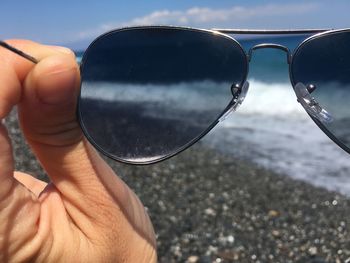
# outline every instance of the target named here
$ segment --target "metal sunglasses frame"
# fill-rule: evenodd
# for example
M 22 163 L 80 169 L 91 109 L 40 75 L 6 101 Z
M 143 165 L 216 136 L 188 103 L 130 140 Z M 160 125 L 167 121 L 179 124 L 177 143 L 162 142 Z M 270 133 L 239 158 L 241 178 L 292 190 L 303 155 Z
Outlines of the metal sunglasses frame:
M 165 26 L 138 26 L 136 27 L 129 27 L 113 30 L 101 35 L 92 42 L 90 46 L 100 38 L 110 34 L 126 30 L 139 29 L 171 29 L 195 31 L 210 33 L 214 35 L 220 35 L 230 39 L 238 44 L 246 56 L 246 70 L 244 79 L 241 84 L 241 88 L 244 82 L 245 83 L 249 73 L 249 64 L 254 50 L 266 48 L 272 48 L 284 51 L 287 55 L 287 62 L 289 66 L 289 71 L 290 81 L 294 90 L 296 83 L 294 84 L 292 70 L 294 56 L 302 49 L 303 45 L 314 39 L 340 32 L 350 32 L 350 28 L 344 29 L 302 29 L 280 30 L 267 30 L 245 29 L 225 29 L 215 28 L 210 30 L 187 27 Z M 232 108 L 236 102 L 232 100 L 218 117 L 208 128 L 195 138 L 175 151 L 168 154 L 160 158 L 146 162 L 130 161 L 119 158 L 109 153 L 99 146 L 89 134 L 82 121 L 81 122 L 80 101 L 80 92 L 77 107 L 77 116 L 83 132 L 92 145 L 102 153 L 110 158 L 123 163 L 140 165 L 153 164 L 167 159 L 180 153 L 188 148 L 198 141 L 217 125 L 221 120 Z M 290 51 L 288 47 L 279 44 L 271 43 L 264 43 L 258 44 L 250 48 L 247 53 L 239 42 L 231 36 L 232 34 L 237 35 L 310 35 L 297 46 L 293 52 Z M 350 154 L 350 149 L 333 135 L 320 120 L 312 116 L 307 112 L 312 119 L 321 130 L 340 147 L 345 151 Z M 35 64 L 39 62 L 37 59 L 10 45 L 5 42 L 0 40 L 0 46 L 7 49 L 28 60 Z M 80 66 L 80 70 L 83 71 L 84 63 L 84 56 Z

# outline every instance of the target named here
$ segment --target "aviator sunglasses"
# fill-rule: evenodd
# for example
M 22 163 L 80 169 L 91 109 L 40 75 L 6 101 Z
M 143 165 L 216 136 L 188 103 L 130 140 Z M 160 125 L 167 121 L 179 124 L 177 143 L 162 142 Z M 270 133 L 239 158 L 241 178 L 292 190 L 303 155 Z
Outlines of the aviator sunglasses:
M 249 85 L 247 81 L 249 62 L 255 49 L 274 48 L 286 51 L 290 78 L 297 100 L 322 131 L 346 152 L 350 152 L 350 29 L 334 30 L 317 29 L 309 30 L 246 30 L 224 29 L 206 30 L 180 27 L 160 26 L 145 26 L 118 29 L 104 34 L 93 41 L 84 53 L 81 63 L 81 86 L 77 110 L 77 116 L 84 134 L 97 149 L 107 156 L 115 160 L 131 164 L 148 164 L 155 163 L 175 155 L 191 146 L 241 105 L 247 93 Z M 266 43 L 255 45 L 246 53 L 240 43 L 228 34 L 263 34 L 267 35 L 304 34 L 314 34 L 305 40 L 292 52 L 285 46 L 272 43 Z M 1 41 L 0 45 L 35 63 L 36 59 Z M 330 95 L 341 94 L 336 98 Z

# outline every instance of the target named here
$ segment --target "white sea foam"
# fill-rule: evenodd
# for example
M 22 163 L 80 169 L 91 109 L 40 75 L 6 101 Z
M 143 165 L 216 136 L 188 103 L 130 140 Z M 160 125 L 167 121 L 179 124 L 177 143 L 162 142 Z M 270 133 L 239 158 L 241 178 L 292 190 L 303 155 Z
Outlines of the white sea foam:
M 250 88 L 246 98 L 241 107 L 224 121 L 219 124 L 210 135 L 205 136 L 203 143 L 219 149 L 238 157 L 249 160 L 273 170 L 290 176 L 294 178 L 304 180 L 312 184 L 341 192 L 350 195 L 350 156 L 329 139 L 316 125 L 305 112 L 297 100 L 290 83 L 267 83 L 255 80 L 250 80 Z M 221 108 L 227 105 L 231 95 L 227 88 L 230 84 L 224 83 L 215 83 L 208 81 L 189 83 L 183 83 L 165 86 L 148 84 L 144 85 L 119 85 L 108 83 L 90 83 L 91 87 L 82 96 L 90 98 L 97 98 L 108 101 L 126 101 L 141 102 L 146 101 L 186 110 L 199 110 Z M 330 112 L 346 116 L 348 109 L 349 94 L 334 86 L 332 93 L 323 95 L 326 99 L 330 103 L 325 107 L 332 108 Z M 221 96 L 224 92 L 228 96 Z
M 286 115 L 303 118 L 305 114 L 302 108 L 297 101 L 296 97 L 291 84 L 287 83 L 266 83 L 254 80 L 250 80 L 250 88 L 248 93 L 239 111 L 240 114 L 249 115 L 259 115 L 280 116 L 282 117 Z
M 193 110 L 224 109 L 232 98 L 229 83 L 218 83 L 211 81 L 202 81 L 200 82 L 190 82 L 164 85 L 156 84 L 129 84 L 121 83 L 95 82 L 85 83 L 82 92 L 82 98 L 90 98 L 116 102 L 151 103 L 183 110 Z
M 253 80 L 247 97 L 240 109 L 222 123 L 208 136 L 204 139 L 204 143 L 232 154 L 237 157 L 246 159 L 273 170 L 308 182 L 312 184 L 341 192 L 350 195 L 350 156 L 341 149 L 326 136 L 316 125 L 303 110 L 301 106 L 297 103 L 295 95 L 290 85 L 286 84 L 268 84 Z

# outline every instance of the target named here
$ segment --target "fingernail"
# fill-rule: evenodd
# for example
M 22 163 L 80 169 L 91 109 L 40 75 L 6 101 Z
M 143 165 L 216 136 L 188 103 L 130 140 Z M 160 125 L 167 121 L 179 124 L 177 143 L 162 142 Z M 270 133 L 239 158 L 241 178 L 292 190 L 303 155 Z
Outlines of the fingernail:
M 72 54 L 74 52 L 70 49 L 65 47 L 59 46 L 52 46 L 50 47 L 62 53 L 68 54 Z
M 66 69 L 67 70 L 53 72 L 40 77 L 38 80 L 36 89 L 38 98 L 42 102 L 46 104 L 60 104 L 72 102 L 75 98 L 75 88 L 77 76 L 77 72 L 76 68 Z

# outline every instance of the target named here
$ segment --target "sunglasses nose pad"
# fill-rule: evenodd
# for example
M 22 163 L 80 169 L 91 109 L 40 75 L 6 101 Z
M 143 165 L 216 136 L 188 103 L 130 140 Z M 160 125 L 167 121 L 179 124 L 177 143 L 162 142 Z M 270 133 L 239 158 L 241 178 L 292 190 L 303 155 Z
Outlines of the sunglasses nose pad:
M 312 85 L 312 90 L 309 90 L 305 85 L 301 83 L 297 83 L 294 87 L 294 90 L 296 94 L 298 102 L 301 104 L 308 114 L 315 118 L 323 123 L 329 123 L 333 122 L 334 119 L 331 113 L 330 113 L 320 105 L 314 97 L 312 97 L 310 93 L 316 89 L 316 87 Z
M 242 88 L 240 85 L 236 84 L 237 85 L 232 85 L 231 90 L 233 97 L 233 98 L 229 106 L 225 112 L 219 119 L 219 121 L 224 121 L 230 113 L 236 111 L 243 102 L 247 94 L 249 87 L 249 82 L 247 81 L 246 80 L 242 86 Z

